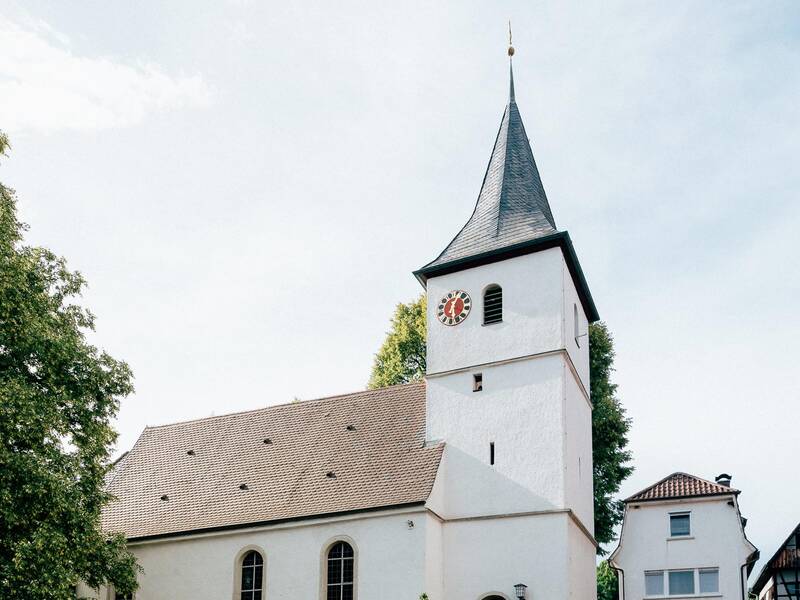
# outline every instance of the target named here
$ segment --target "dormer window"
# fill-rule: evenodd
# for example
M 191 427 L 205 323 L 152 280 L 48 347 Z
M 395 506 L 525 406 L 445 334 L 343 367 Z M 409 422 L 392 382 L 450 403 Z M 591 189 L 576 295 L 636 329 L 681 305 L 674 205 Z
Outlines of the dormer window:
M 484 313 L 483 324 L 486 325 L 502 322 L 503 318 L 502 293 L 502 289 L 499 285 L 493 284 L 486 288 L 483 298 L 483 307 Z
M 684 537 L 689 536 L 691 532 L 690 521 L 690 513 L 687 512 L 683 513 L 674 513 L 670 514 L 670 537 Z

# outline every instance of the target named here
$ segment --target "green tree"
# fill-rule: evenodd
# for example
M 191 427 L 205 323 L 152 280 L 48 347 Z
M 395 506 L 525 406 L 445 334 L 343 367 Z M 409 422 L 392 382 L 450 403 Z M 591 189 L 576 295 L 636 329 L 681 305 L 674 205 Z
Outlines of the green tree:
M 597 566 L 597 600 L 618 600 L 618 584 L 617 573 L 605 559 Z
M 399 303 L 391 320 L 391 329 L 376 356 L 368 385 L 371 389 L 421 380 L 426 370 L 426 297 L 423 293 L 419 298 L 407 304 Z
M 632 472 L 630 451 L 626 450 L 630 423 L 616 394 L 617 387 L 611 380 L 614 357 L 613 340 L 604 322 L 589 325 L 591 398 L 593 406 L 593 445 L 595 537 L 600 544 L 606 544 L 614 540 L 614 529 L 622 519 L 623 504 L 613 498 L 622 483 Z M 391 329 L 375 357 L 369 387 L 373 388 L 419 380 L 424 376 L 426 361 L 426 322 L 425 318 L 426 300 L 423 294 L 415 301 L 397 306 L 391 322 Z M 598 552 L 605 555 L 601 547 Z
M 110 499 L 104 488 L 104 477 L 108 473 L 110 453 L 116 435 L 110 424 L 118 409 L 119 399 L 132 392 L 132 376 L 128 366 L 89 344 L 85 336 L 94 326 L 94 316 L 75 302 L 86 283 L 79 273 L 68 270 L 65 260 L 44 248 L 24 245 L 23 234 L 27 227 L 18 220 L 14 192 L 0 184 L 0 598 L 7 600 L 57 600 L 74 598 L 73 586 L 81 580 L 94 587 L 111 582 L 122 593 L 134 592 L 138 567 L 122 535 L 107 535 L 100 530 L 100 510 Z M 8 149 L 8 139 L 0 133 L 0 155 Z
M 612 337 L 605 323 L 597 322 L 589 327 L 590 369 L 590 393 L 592 402 L 594 491 L 595 537 L 599 543 L 606 544 L 614 540 L 614 528 L 621 522 L 623 515 L 623 501 L 613 499 L 622 482 L 634 471 L 631 465 L 631 453 L 627 448 L 629 431 L 631 423 L 617 395 L 617 385 L 610 380 L 615 356 Z M 605 554 L 604 550 L 598 549 L 599 554 Z

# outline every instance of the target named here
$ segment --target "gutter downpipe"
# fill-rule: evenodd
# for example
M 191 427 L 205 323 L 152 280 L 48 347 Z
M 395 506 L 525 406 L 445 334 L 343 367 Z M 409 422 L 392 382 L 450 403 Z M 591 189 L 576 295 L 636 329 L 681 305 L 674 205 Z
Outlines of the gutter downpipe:
M 624 570 L 609 562 L 612 567 L 619 575 L 619 600 L 625 600 L 625 592 L 624 583 L 625 575 Z

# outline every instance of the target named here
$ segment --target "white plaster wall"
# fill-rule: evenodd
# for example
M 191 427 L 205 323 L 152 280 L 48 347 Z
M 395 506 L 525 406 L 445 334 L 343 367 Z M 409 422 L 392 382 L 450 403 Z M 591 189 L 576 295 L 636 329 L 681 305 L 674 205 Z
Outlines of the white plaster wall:
M 596 598 L 597 591 L 596 582 L 596 547 L 571 519 L 568 524 L 568 550 L 569 596 L 570 600 L 592 600 Z M 588 527 L 592 525 L 583 523 Z
M 572 278 L 563 256 L 561 256 L 563 291 L 563 299 L 564 303 L 562 311 L 563 319 L 563 343 L 575 367 L 583 387 L 589 391 L 589 345 L 588 328 L 589 324 Z M 579 335 L 576 339 L 575 314 L 575 308 L 577 308 L 578 322 L 577 331 Z
M 483 392 L 472 392 L 472 371 L 427 378 L 427 436 L 429 440 L 446 440 L 446 446 L 436 483 L 429 505 L 446 518 L 561 508 L 565 506 L 564 413 L 564 359 L 560 354 L 482 368 Z M 492 440 L 495 444 L 495 465 L 489 465 L 489 446 Z
M 425 529 L 426 538 L 425 577 L 425 583 L 424 590 L 431 600 L 444 599 L 443 545 L 443 526 L 439 519 L 427 512 L 425 519 L 426 520 Z
M 445 586 L 444 599 L 476 600 L 491 592 L 504 594 L 508 598 L 514 598 L 513 584 L 522 583 L 528 585 L 528 597 L 534 599 L 559 599 L 592 600 L 596 594 L 592 579 L 595 568 L 591 544 L 586 541 L 583 545 L 590 549 L 588 564 L 585 560 L 586 552 L 573 557 L 569 547 L 571 521 L 565 513 L 484 520 L 473 520 L 444 523 Z
M 571 370 L 564 364 L 565 397 L 564 424 L 566 505 L 572 508 L 583 524 L 590 532 L 594 533 L 592 447 L 592 429 L 591 425 L 592 413 L 590 402 Z
M 236 557 L 243 548 L 251 545 L 263 548 L 265 561 L 266 600 L 311 600 L 322 598 L 321 574 L 323 549 L 337 536 L 347 536 L 354 541 L 357 558 L 357 597 L 361 600 L 416 600 L 426 589 L 426 547 L 428 543 L 426 511 L 409 512 L 296 525 L 202 537 L 180 538 L 174 541 L 134 544 L 130 546 L 144 570 L 136 600 L 224 600 L 233 598 Z M 414 528 L 409 529 L 406 522 L 414 520 Z
M 429 374 L 563 348 L 563 315 L 564 305 L 563 282 L 563 257 L 560 249 L 554 248 L 540 252 L 429 279 L 427 284 L 428 302 L 428 333 L 427 366 Z M 474 306 L 468 318 L 457 326 L 449 327 L 440 324 L 436 319 L 437 302 L 450 291 L 456 289 L 463 290 L 470 294 Z M 489 284 L 499 284 L 503 290 L 503 322 L 484 327 L 482 297 L 483 291 Z
M 631 505 L 627 507 L 619 548 L 613 555 L 614 564 L 624 570 L 625 578 L 624 582 L 625 600 L 633 600 L 645 597 L 644 572 L 652 570 L 688 569 L 719 567 L 721 599 L 742 600 L 740 569 L 754 548 L 747 541 L 744 535 L 737 506 L 728 506 L 731 497 L 700 499 L 659 503 L 640 503 L 638 509 Z M 687 538 L 669 539 L 669 512 L 691 511 L 691 535 Z

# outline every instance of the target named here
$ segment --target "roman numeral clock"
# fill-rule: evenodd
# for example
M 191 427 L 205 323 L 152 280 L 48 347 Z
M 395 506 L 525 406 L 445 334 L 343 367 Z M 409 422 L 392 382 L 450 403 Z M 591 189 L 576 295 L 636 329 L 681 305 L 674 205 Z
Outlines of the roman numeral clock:
M 437 318 L 443 324 L 449 326 L 457 325 L 466 319 L 470 312 L 472 303 L 469 294 L 461 290 L 452 290 L 440 300 L 437 309 Z

